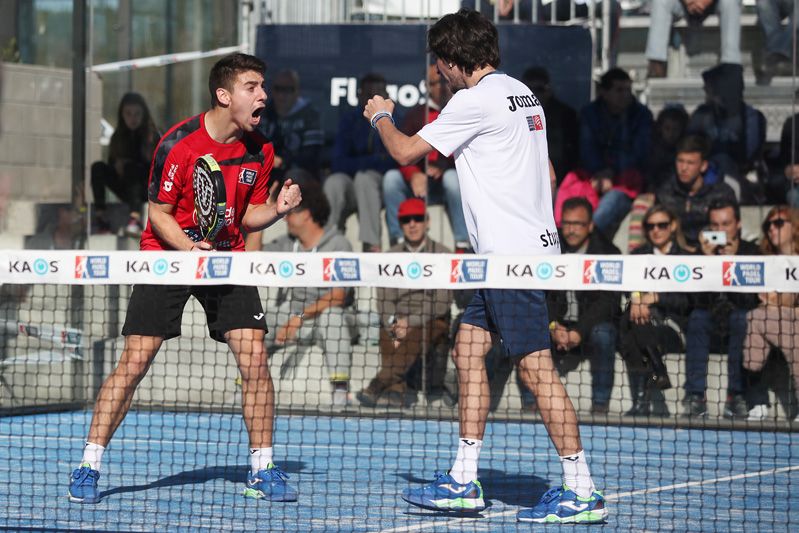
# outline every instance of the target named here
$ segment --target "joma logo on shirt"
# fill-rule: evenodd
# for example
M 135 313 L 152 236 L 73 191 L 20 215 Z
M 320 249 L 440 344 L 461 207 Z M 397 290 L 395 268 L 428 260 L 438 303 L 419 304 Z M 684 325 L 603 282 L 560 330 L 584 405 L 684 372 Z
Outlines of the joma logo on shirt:
M 541 106 L 539 101 L 534 95 L 530 94 L 529 95 L 509 96 L 506 97 L 510 103 L 508 107 L 511 112 L 513 112 L 520 108 L 528 108 L 530 107 Z

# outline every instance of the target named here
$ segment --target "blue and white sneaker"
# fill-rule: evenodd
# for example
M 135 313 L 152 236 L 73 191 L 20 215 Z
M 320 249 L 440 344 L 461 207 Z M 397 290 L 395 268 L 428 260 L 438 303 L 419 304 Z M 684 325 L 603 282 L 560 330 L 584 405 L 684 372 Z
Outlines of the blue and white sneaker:
M 93 504 L 100 502 L 100 498 L 98 490 L 98 482 L 100 475 L 99 471 L 92 469 L 88 463 L 83 463 L 76 469 L 71 474 L 68 492 L 69 500 L 74 503 Z
M 280 502 L 292 502 L 297 501 L 298 495 L 297 491 L 287 483 L 289 476 L 279 468 L 272 463 L 268 468 L 260 470 L 255 474 L 249 471 L 245 490 L 243 494 L 245 497 Z
M 417 489 L 405 489 L 402 494 L 402 499 L 411 504 L 426 509 L 443 511 L 478 512 L 485 509 L 482 486 L 477 480 L 464 484 L 457 483 L 448 473 L 435 472 L 436 479 L 433 483 Z
M 563 486 L 551 489 L 544 494 L 539 502 L 534 508 L 522 510 L 517 513 L 517 520 L 521 522 L 554 523 L 601 523 L 605 521 L 608 515 L 605 505 L 605 500 L 601 492 L 595 490 L 589 498 L 581 498 L 574 492 L 564 485 Z

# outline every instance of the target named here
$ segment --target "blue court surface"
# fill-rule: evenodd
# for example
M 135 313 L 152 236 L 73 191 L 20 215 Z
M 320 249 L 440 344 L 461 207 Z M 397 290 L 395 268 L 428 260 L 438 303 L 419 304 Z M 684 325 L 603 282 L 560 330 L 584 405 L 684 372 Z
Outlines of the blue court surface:
M 0 418 L 0 528 L 15 530 L 70 529 L 124 531 L 255 531 L 492 531 L 556 530 L 560 527 L 517 523 L 514 516 L 519 508 L 532 505 L 549 486 L 559 483 L 561 468 L 542 423 L 490 422 L 481 460 L 481 478 L 490 506 L 479 515 L 462 517 L 421 510 L 405 504 L 398 496 L 401 490 L 432 478 L 434 470 L 450 468 L 457 436 L 457 423 L 419 420 L 292 416 L 277 417 L 275 459 L 301 493 L 298 503 L 278 504 L 242 498 L 241 494 L 248 465 L 246 433 L 240 416 L 230 414 L 130 412 L 104 456 L 101 479 L 102 501 L 94 506 L 71 504 L 66 497 L 68 475 L 78 462 L 91 413 L 73 412 Z M 562 526 L 568 530 L 596 528 L 625 531 L 798 531 L 799 519 L 795 509 L 799 500 L 799 442 L 790 434 L 602 426 L 582 426 L 582 435 L 594 476 L 608 497 L 610 516 L 606 526 Z

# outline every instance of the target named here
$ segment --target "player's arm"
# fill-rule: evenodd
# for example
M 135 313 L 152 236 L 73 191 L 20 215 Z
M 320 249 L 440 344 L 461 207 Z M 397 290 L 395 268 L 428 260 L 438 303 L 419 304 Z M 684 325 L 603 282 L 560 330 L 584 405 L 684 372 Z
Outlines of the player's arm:
M 262 240 L 263 232 L 261 231 L 248 233 L 245 239 L 245 251 L 261 251 L 262 247 Z
M 204 242 L 193 242 L 184 232 L 173 215 L 174 205 L 154 202 L 151 200 L 149 204 L 148 216 L 154 232 L 173 249 L 181 251 L 208 250 L 213 249 L 211 244 Z
M 418 135 L 408 136 L 401 132 L 387 116 L 377 120 L 373 123 L 377 130 L 385 147 L 393 159 L 400 165 L 409 165 L 418 161 L 433 150 L 432 146 Z M 380 96 L 374 96 L 367 103 L 363 112 L 366 119 L 371 121 L 378 113 L 392 113 L 394 108 L 393 102 Z
M 291 179 L 287 179 L 284 183 L 278 195 L 277 200 L 273 202 L 269 197 L 264 204 L 249 204 L 242 219 L 242 227 L 247 233 L 258 232 L 270 226 L 280 219 L 289 211 L 300 204 L 301 200 L 301 195 L 299 186 L 293 183 Z

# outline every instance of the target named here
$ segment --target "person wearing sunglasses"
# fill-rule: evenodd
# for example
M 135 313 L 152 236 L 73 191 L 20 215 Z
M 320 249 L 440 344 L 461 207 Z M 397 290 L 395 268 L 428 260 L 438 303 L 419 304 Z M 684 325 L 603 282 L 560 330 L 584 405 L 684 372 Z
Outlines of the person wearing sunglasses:
M 356 395 L 363 406 L 409 407 L 417 401 L 417 391 L 409 387 L 410 372 L 424 352 L 426 355 L 428 384 L 419 383 L 421 389 L 427 388 L 428 393 L 442 389 L 446 367 L 452 298 L 451 291 L 440 289 L 432 290 L 416 288 L 379 288 L 377 295 L 382 327 L 380 334 L 380 367 L 368 386 Z M 450 253 L 450 249 L 427 237 L 429 222 L 424 201 L 418 198 L 411 198 L 401 203 L 398 209 L 398 219 L 404 240 L 391 248 L 388 252 L 417 254 L 440 253 Z M 386 269 L 396 272 L 398 267 L 408 269 L 404 274 L 408 276 L 414 275 L 410 268 L 416 269 L 416 275 L 425 276 L 424 255 L 415 261 L 415 266 L 387 265 Z
M 670 414 L 662 391 L 671 386 L 663 361 L 664 354 L 683 351 L 682 333 L 689 309 L 687 294 L 672 292 L 632 292 L 620 324 L 621 344 L 621 354 L 626 363 L 630 379 L 630 386 L 633 405 L 624 415 L 631 416 L 647 416 L 668 417 Z M 674 213 L 662 205 L 655 205 L 645 213 L 643 226 L 647 242 L 632 252 L 636 255 L 686 255 L 690 253 L 685 248 L 685 243 L 679 228 L 679 222 Z
M 766 364 L 772 347 L 779 349 L 789 365 L 795 393 L 799 390 L 799 316 L 797 310 L 799 299 L 797 293 L 781 292 L 760 293 L 760 305 L 749 313 L 746 337 L 744 344 L 744 367 L 753 372 L 760 372 Z M 760 248 L 764 255 L 797 255 L 799 251 L 799 210 L 784 204 L 772 208 L 767 215 L 763 224 L 763 234 L 760 244 Z M 749 420 L 759 420 L 768 417 L 767 396 L 749 411 Z M 788 415 L 791 419 L 797 416 L 797 403 L 795 400 Z

